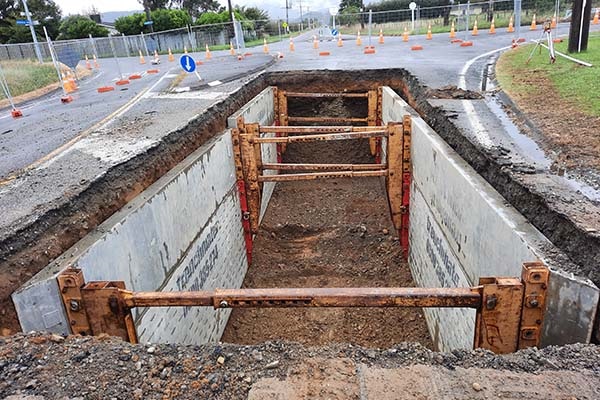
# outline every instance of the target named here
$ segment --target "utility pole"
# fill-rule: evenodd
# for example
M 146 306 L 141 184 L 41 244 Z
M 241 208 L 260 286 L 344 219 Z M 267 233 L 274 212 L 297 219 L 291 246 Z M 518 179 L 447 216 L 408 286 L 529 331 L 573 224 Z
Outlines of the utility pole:
M 289 15 L 288 11 L 289 9 L 288 0 L 286 0 L 286 7 L 285 5 L 286 13 L 286 23 L 289 28 Z
M 36 54 L 37 57 L 40 64 L 43 63 L 43 60 L 41 52 L 39 46 L 34 28 L 33 22 L 27 4 L 27 0 L 21 0 L 23 1 L 24 9 L 28 22 L 32 36 L 34 47 Z
M 592 2 L 591 0 L 575 0 L 573 3 L 569 36 L 568 51 L 570 53 L 585 51 L 587 48 L 590 25 L 590 18 Z
M 231 0 L 228 0 L 228 10 L 230 18 L 230 21 L 233 22 L 233 12 Z
M 301 32 L 303 29 L 303 21 L 302 2 L 303 1 L 299 0 L 300 14 L 300 22 Z

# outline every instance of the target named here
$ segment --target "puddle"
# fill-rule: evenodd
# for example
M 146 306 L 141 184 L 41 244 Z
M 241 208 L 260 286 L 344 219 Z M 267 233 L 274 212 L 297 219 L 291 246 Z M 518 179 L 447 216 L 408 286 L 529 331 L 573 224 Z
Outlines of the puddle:
M 520 132 L 519 128 L 511 121 L 497 99 L 490 99 L 486 103 L 495 116 L 500 120 L 505 131 L 511 138 L 515 146 L 521 150 L 520 155 L 524 157 L 528 158 L 540 166 L 546 169 L 550 168 L 552 161 L 547 158 L 543 150 L 532 139 Z

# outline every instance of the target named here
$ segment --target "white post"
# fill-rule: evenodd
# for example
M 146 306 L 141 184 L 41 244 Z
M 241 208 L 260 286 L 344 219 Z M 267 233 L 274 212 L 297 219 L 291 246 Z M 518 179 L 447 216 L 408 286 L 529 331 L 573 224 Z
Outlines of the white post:
M 583 0 L 583 2 L 581 10 L 581 17 L 579 33 L 578 50 L 578 52 L 581 52 L 582 36 L 583 27 L 584 23 L 584 18 L 589 18 L 589 16 L 586 17 L 585 8 L 586 8 L 587 0 Z

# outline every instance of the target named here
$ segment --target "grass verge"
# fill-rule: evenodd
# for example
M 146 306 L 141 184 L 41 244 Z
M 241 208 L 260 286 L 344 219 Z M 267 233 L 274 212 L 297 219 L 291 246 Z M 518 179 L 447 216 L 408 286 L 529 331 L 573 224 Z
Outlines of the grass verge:
M 18 61 L 2 61 L 1 65 L 6 77 L 7 82 L 12 96 L 15 97 L 28 93 L 47 86 L 54 83 L 59 82 L 56 71 L 51 63 L 40 64 L 29 60 L 20 60 Z M 6 97 L 3 91 L 0 89 L 0 99 L 5 99 Z
M 576 106 L 583 112 L 588 115 L 600 117 L 600 57 L 600 35 L 592 35 L 589 39 L 587 51 L 571 56 L 593 64 L 593 68 L 582 66 L 558 56 L 555 64 L 549 64 L 548 50 L 542 48 L 541 54 L 537 49 L 530 62 L 526 63 L 533 49 L 533 44 L 522 46 L 516 49 L 505 52 L 498 61 L 496 68 L 496 76 L 502 88 L 509 96 L 518 98 L 526 95 L 528 91 L 541 89 L 530 84 L 537 77 L 548 78 L 552 83 L 558 94 L 566 101 Z M 567 40 L 555 45 L 556 50 L 566 54 Z

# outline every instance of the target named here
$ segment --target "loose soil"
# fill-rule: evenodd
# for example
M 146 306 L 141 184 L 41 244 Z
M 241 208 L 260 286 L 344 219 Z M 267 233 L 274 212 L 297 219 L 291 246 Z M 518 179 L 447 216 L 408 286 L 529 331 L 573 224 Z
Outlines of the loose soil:
M 261 399 L 372 399 L 528 399 L 600 399 L 600 347 L 592 345 L 575 345 L 522 350 L 514 354 L 499 356 L 484 350 L 457 350 L 450 353 L 435 353 L 418 344 L 401 343 L 382 351 L 347 345 L 332 345 L 325 347 L 310 347 L 282 342 L 272 342 L 254 346 L 219 344 L 200 346 L 154 345 L 134 345 L 105 337 L 63 337 L 56 335 L 21 334 L 0 340 L 0 398 L 13 400 L 90 399 Z
M 406 287 L 415 285 L 391 223 L 383 181 L 377 178 L 337 179 L 278 183 L 254 244 L 252 264 L 248 271 L 243 286 L 249 288 L 278 287 Z M 301 308 L 297 309 L 234 309 L 221 341 L 242 344 L 254 344 L 269 340 L 288 340 L 310 345 L 321 345 L 331 343 L 351 343 L 369 347 L 387 347 L 402 341 L 413 341 L 432 347 L 422 311 L 418 309 L 402 308 L 371 309 L 365 308 L 336 308 L 320 309 Z M 283 161 L 289 163 L 375 163 L 369 153 L 368 140 L 332 142 L 300 143 L 288 145 Z M 310 115 L 324 109 L 312 103 L 301 115 Z M 339 115 L 343 112 L 334 107 L 323 115 Z M 345 109 L 341 100 L 338 105 Z

